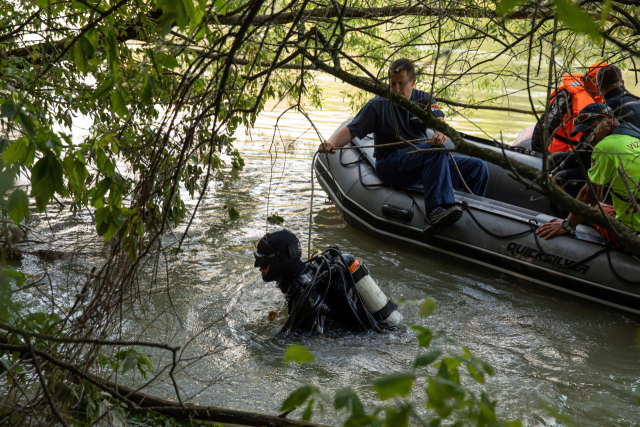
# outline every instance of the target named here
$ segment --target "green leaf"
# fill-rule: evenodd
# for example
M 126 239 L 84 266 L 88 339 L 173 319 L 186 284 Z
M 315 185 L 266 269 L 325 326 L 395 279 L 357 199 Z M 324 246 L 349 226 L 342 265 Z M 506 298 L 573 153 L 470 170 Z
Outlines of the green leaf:
M 415 377 L 414 373 L 404 372 L 400 372 L 384 376 L 374 382 L 374 389 L 381 400 L 387 400 L 396 396 L 405 397 L 410 393 Z
M 269 224 L 278 225 L 283 223 L 284 222 L 284 218 L 274 213 L 275 214 L 273 214 L 267 218 L 267 220 Z
M 421 355 L 417 357 L 414 363 L 414 367 L 420 367 L 429 365 L 439 358 L 442 354 L 442 350 L 435 350 L 428 353 Z
M 31 196 L 36 198 L 36 205 L 38 212 L 43 212 L 56 191 L 62 196 L 66 196 L 67 192 L 64 186 L 63 177 L 63 168 L 59 159 L 51 152 L 47 151 L 44 157 L 39 160 L 33 167 L 31 180 L 32 186 Z
M 134 262 L 137 260 L 137 252 L 138 240 L 137 236 L 131 236 L 131 238 L 128 255 L 131 261 Z
M 102 202 L 102 199 L 106 193 L 110 188 L 112 184 L 112 180 L 108 178 L 105 178 L 98 183 L 94 189 L 92 195 L 92 200 L 91 205 L 96 208 L 98 208 L 98 204 Z
M 2 154 L 2 160 L 5 165 L 9 165 L 15 163 L 23 163 L 26 159 L 28 154 L 29 140 L 25 137 L 21 137 L 12 143 Z
M 67 177 L 69 186 L 73 193 L 75 201 L 78 202 L 82 199 L 82 195 L 86 190 L 86 179 L 88 176 L 88 172 L 82 154 L 79 152 L 74 153 L 69 151 L 63 162 L 65 175 Z
M 92 59 L 95 55 L 95 47 L 89 39 L 86 34 L 81 37 L 80 38 L 77 43 L 79 43 L 82 49 L 84 55 L 87 61 Z
M 10 101 L 1 100 L 4 102 L 0 105 L 0 117 L 6 118 L 15 116 L 18 112 L 18 108 L 16 104 Z
M 612 7 L 613 0 L 605 0 L 605 4 L 602 8 L 601 16 L 600 25 L 605 25 L 607 18 Z
M 176 7 L 178 14 L 176 22 L 181 29 L 185 29 L 189 21 L 190 16 L 193 14 L 193 4 L 191 0 L 175 0 L 173 3 Z
M 116 113 L 122 118 L 126 118 L 129 113 L 126 105 L 125 96 L 120 88 L 116 88 L 111 94 L 112 110 Z
M 90 10 L 89 6 L 88 6 L 84 3 L 78 2 L 74 2 L 71 7 L 76 10 L 83 11 Z
M 101 147 L 98 147 L 96 151 L 96 163 L 98 170 L 104 174 L 107 178 L 112 178 L 115 168 L 113 162 L 109 159 L 104 151 Z
M 436 308 L 436 301 L 432 298 L 427 298 L 421 303 L 420 307 L 419 314 L 422 317 L 429 317 L 433 312 Z
M 125 359 L 122 369 L 122 372 L 125 373 L 132 370 L 136 367 L 138 360 L 139 357 L 137 353 L 130 352 Z
M 150 80 L 148 77 L 145 77 L 145 81 L 142 92 L 141 98 L 141 102 L 146 105 L 149 104 L 152 98 L 153 92 Z
M 426 348 L 430 345 L 430 341 L 433 335 L 430 329 L 418 325 L 414 325 L 409 328 L 418 332 L 419 332 L 417 339 L 420 347 Z
M 236 220 L 240 215 L 236 208 L 234 206 L 228 205 L 227 207 L 226 205 L 228 215 L 231 220 Z
M 351 387 L 347 387 L 341 389 L 337 391 L 335 396 L 334 405 L 335 409 L 340 409 L 347 406 L 350 400 L 357 397 L 357 396 Z
M 87 55 L 89 59 L 93 59 L 95 55 L 95 50 L 97 49 L 98 41 L 98 33 L 95 27 L 88 30 L 83 37 L 86 39 L 86 43 L 88 43 L 88 46 L 83 46 Z M 89 55 L 89 51 L 92 53 Z
M 51 0 L 36 0 L 36 5 L 41 8 L 47 8 L 50 6 L 51 2 Z
M 107 95 L 112 89 L 114 85 L 115 81 L 113 77 L 111 77 L 106 80 L 99 86 L 96 89 L 93 93 L 90 98 L 94 100 L 100 99 Z
M 599 39 L 601 35 L 597 26 L 590 16 L 585 13 L 577 6 L 571 2 L 566 0 L 555 0 L 555 9 L 559 19 L 563 22 L 572 30 L 576 32 L 587 34 L 595 39 Z
M 166 68 L 172 69 L 178 67 L 178 63 L 177 59 L 174 56 L 168 55 L 167 56 L 162 62 L 162 66 Z
M 9 197 L 7 209 L 12 220 L 18 225 L 24 218 L 29 218 L 29 200 L 27 195 L 24 191 L 20 189 L 15 189 Z
M 116 32 L 114 28 L 110 27 L 102 32 L 106 31 L 107 35 L 106 39 L 107 43 L 107 61 L 112 73 L 114 74 L 117 72 L 119 64 L 119 45 L 117 39 Z
M 308 397 L 318 392 L 318 389 L 312 386 L 303 386 L 291 393 L 287 399 L 283 403 L 280 409 L 283 412 L 289 412 L 294 410 L 304 404 Z
M 85 73 L 88 71 L 88 62 L 85 56 L 84 52 L 83 47 L 80 42 L 78 39 L 73 46 L 74 62 L 80 72 Z
M 111 420 L 112 418 L 112 424 L 116 427 L 125 427 L 127 423 L 126 422 L 127 417 L 125 412 L 121 407 L 117 406 L 110 410 Z
M 144 354 L 142 354 L 139 356 L 138 363 L 139 365 L 147 367 L 152 374 L 153 372 L 153 370 L 151 362 L 148 356 Z
M 177 18 L 178 18 L 178 14 L 173 12 L 168 13 L 164 13 L 157 19 L 158 35 L 159 37 L 163 37 L 168 34 Z
M 106 239 L 108 242 L 121 228 L 125 218 L 120 209 L 114 206 L 107 206 L 97 209 L 95 214 L 97 233 Z
M 293 362 L 300 364 L 309 363 L 314 361 L 315 359 L 314 355 L 305 348 L 299 345 L 293 344 L 287 347 L 285 354 L 284 363 L 287 364 Z
M 200 23 L 201 22 L 205 12 L 206 7 L 199 6 L 195 8 L 194 9 L 189 24 L 189 28 L 192 30 L 196 28 Z
M 384 427 L 408 427 L 408 416 L 410 412 L 410 406 L 404 406 L 399 410 L 395 408 L 391 407 L 386 409 L 385 414 L 385 418 Z
M 525 0 L 500 0 L 499 7 L 499 11 L 502 16 L 506 15 L 509 12 L 519 5 L 525 3 Z
M 467 369 L 475 381 L 481 384 L 485 383 L 484 373 L 483 372 L 476 369 L 476 367 L 472 366 L 474 365 L 470 363 L 468 364 L 467 365 Z
M 8 277 L 12 278 L 15 283 L 18 287 L 22 287 L 24 284 L 26 279 L 26 275 L 23 273 L 17 270 L 11 266 L 5 266 L 3 269 L 3 273 Z
M 227 4 L 226 0 L 215 0 L 214 5 L 218 10 L 221 14 L 225 14 L 227 8 Z
M 17 115 L 18 121 L 25 131 L 30 134 L 33 134 L 35 130 L 35 124 L 33 120 L 29 114 L 22 110 L 18 110 Z
M 311 420 L 312 416 L 313 406 L 315 402 L 315 399 L 311 399 L 308 403 L 307 407 L 303 413 L 302 418 L 302 422 L 307 422 Z

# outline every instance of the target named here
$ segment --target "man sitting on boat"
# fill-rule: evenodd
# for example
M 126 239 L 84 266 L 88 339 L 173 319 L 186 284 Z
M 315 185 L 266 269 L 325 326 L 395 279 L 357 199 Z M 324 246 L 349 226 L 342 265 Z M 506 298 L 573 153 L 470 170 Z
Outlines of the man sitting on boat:
M 614 206 L 602 205 L 602 210 L 607 214 L 618 219 L 636 231 L 640 231 L 640 219 L 636 197 L 640 189 L 636 185 L 640 180 L 640 129 L 629 123 L 621 124 L 615 117 L 613 110 L 602 103 L 596 103 L 583 108 L 574 120 L 575 128 L 571 134 L 583 132 L 584 137 L 594 148 L 591 168 L 587 173 L 595 194 L 591 190 L 588 182 L 580 191 L 577 200 L 595 207 L 602 198 L 604 186 L 609 184 Z M 538 228 L 537 234 L 548 239 L 554 236 L 569 233 L 584 220 L 578 215 L 571 212 L 566 220 L 554 219 Z M 613 233 L 601 227 L 596 226 L 599 232 L 609 241 L 621 248 Z
M 409 187 L 417 182 L 423 183 L 425 207 L 425 232 L 432 233 L 437 232 L 440 228 L 453 224 L 462 217 L 462 209 L 456 205 L 453 188 L 462 188 L 463 185 L 456 170 L 456 164 L 468 187 L 476 195 L 485 196 L 488 180 L 488 167 L 482 160 L 469 157 L 453 156 L 454 162 L 447 152 L 424 153 L 415 155 L 406 155 L 415 148 L 399 145 L 394 146 L 376 147 L 374 151 L 376 173 L 380 179 L 386 183 L 402 187 Z M 365 105 L 351 123 L 337 132 L 330 140 L 320 145 L 317 151 L 335 153 L 335 148 L 344 146 L 357 136 L 362 139 L 370 133 L 374 133 L 374 144 L 378 145 L 422 139 L 427 142 L 415 144 L 421 149 L 444 146 L 448 138 L 437 130 L 431 139 L 427 140 L 427 126 L 421 120 L 404 109 L 392 104 L 385 98 L 377 96 Z M 434 98 L 428 93 L 414 88 L 416 77 L 414 64 L 410 60 L 403 58 L 393 62 L 389 68 L 390 86 L 392 90 L 427 109 L 440 120 L 444 120 L 444 114 L 439 108 Z

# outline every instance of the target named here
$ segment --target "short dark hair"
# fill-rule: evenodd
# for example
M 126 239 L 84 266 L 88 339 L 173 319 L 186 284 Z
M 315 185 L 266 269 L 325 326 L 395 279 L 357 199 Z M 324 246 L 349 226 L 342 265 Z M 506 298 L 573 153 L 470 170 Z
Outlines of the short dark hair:
M 389 72 L 390 74 L 399 72 L 406 69 L 407 76 L 412 79 L 416 76 L 415 67 L 413 61 L 406 58 L 401 58 L 396 60 L 390 65 Z
M 596 81 L 598 85 L 602 88 L 608 88 L 612 86 L 615 86 L 622 82 L 622 73 L 620 69 L 615 65 L 607 65 L 599 69 L 596 76 Z

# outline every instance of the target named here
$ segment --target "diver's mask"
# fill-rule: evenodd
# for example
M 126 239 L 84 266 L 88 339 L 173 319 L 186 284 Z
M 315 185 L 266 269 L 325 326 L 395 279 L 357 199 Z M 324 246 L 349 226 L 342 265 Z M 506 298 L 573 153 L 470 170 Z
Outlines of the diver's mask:
M 253 252 L 255 260 L 254 265 L 254 267 L 257 267 L 261 269 L 266 269 L 270 262 L 272 258 L 276 257 L 279 255 L 279 251 L 275 252 L 267 255 L 261 254 L 257 252 Z

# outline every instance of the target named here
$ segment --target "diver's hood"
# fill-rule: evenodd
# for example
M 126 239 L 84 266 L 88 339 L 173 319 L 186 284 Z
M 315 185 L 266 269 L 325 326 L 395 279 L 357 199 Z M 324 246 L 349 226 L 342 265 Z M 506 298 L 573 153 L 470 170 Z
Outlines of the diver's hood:
M 277 254 L 270 259 L 268 273 L 261 278 L 266 282 L 276 281 L 281 282 L 288 282 L 294 280 L 297 276 L 304 268 L 304 263 L 300 260 L 301 256 L 301 245 L 296 235 L 288 230 L 285 229 L 274 232 L 265 234 L 260 240 L 257 245 L 257 253 L 264 255 Z

